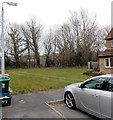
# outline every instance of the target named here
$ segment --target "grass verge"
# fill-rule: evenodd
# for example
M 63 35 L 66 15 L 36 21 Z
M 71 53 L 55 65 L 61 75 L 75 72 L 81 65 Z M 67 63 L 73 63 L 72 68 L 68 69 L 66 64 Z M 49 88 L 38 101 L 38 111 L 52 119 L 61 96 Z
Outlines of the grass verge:
M 8 70 L 5 72 L 9 74 L 11 79 L 10 84 L 11 89 L 13 90 L 12 94 L 22 94 L 32 92 L 44 91 L 56 89 L 60 89 L 65 87 L 65 86 L 76 82 L 80 82 L 85 80 L 89 78 L 90 77 L 82 74 L 82 73 L 88 69 L 84 68 L 53 68 L 39 68 L 35 69 L 16 69 Z

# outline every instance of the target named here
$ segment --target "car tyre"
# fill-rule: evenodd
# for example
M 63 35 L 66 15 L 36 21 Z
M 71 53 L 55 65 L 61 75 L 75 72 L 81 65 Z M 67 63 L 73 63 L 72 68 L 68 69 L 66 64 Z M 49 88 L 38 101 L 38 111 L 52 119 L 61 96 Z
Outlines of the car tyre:
M 75 100 L 72 94 L 73 93 L 67 92 L 66 92 L 64 96 L 64 101 L 67 107 L 71 109 L 76 109 L 76 105 Z

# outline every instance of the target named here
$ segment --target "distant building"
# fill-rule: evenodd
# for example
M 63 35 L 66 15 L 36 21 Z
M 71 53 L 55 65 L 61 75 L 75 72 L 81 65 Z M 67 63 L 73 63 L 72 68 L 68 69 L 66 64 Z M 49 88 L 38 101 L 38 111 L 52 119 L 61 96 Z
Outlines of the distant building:
M 111 31 L 110 31 L 105 39 L 106 41 L 106 47 L 105 51 L 101 52 L 98 57 L 99 57 L 99 60 L 100 72 L 108 73 L 112 73 L 113 75 L 113 29 L 112 27 Z

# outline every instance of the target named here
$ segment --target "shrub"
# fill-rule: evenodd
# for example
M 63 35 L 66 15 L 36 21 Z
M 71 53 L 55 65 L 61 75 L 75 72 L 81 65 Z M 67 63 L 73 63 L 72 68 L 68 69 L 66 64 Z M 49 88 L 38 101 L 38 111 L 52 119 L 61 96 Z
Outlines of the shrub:
M 103 75 L 105 73 L 95 71 L 89 70 L 83 73 L 85 75 L 94 76 Z

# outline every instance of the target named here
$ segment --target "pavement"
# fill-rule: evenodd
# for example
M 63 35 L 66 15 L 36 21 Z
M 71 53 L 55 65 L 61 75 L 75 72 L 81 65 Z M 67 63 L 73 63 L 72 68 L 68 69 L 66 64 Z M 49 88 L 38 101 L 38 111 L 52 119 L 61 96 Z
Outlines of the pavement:
M 60 115 L 62 119 L 63 118 L 67 120 L 70 119 L 74 119 L 78 120 L 78 119 L 82 120 L 86 119 L 87 120 L 95 120 L 99 119 L 93 116 L 78 109 L 74 110 L 67 108 L 64 102 L 64 100 L 57 100 L 59 101 L 54 101 L 47 103 L 52 106 L 50 106 L 58 115 L 59 113 L 59 117 Z
M 44 92 L 32 93 L 17 95 L 13 95 L 12 98 L 12 105 L 7 107 L 3 107 L 2 110 L 2 118 L 66 118 L 64 119 L 71 118 L 88 118 L 93 120 L 96 119 L 92 116 L 90 116 L 90 115 L 78 110 L 71 110 L 67 108 L 63 102 L 61 102 L 58 101 L 64 101 L 63 100 L 63 90 L 58 90 L 54 91 L 50 91 Z M 54 101 L 54 104 L 51 104 L 52 101 Z M 57 103 L 59 102 L 59 104 Z

